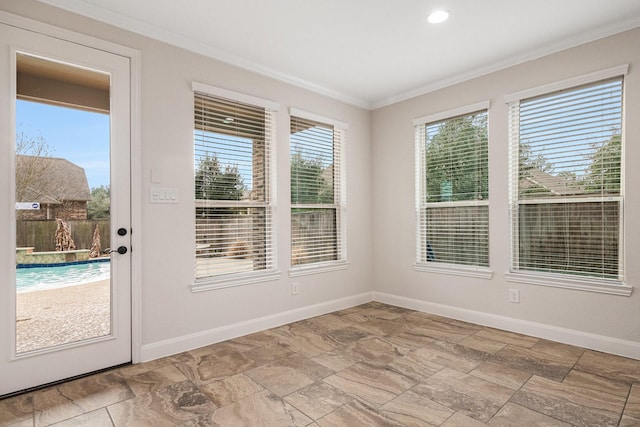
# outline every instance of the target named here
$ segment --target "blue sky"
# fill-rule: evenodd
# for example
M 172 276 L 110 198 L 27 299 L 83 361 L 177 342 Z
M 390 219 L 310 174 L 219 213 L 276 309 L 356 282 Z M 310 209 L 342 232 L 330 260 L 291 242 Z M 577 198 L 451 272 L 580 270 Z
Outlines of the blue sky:
M 110 182 L 109 159 L 109 115 L 90 112 L 26 101 L 18 100 L 16 106 L 16 133 L 22 132 L 28 137 L 36 138 L 41 137 L 45 140 L 48 146 L 49 156 L 64 158 L 84 168 L 86 173 L 90 189 L 103 185 L 108 186 Z

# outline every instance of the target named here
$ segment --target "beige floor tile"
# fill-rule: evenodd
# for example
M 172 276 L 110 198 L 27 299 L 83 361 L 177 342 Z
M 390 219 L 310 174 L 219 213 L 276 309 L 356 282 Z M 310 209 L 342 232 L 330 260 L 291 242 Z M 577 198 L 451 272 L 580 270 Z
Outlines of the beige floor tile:
M 617 426 L 624 408 L 625 399 L 605 392 L 560 383 L 544 378 L 534 376 L 512 397 L 511 402 L 577 426 Z
M 440 426 L 442 427 L 482 427 L 487 425 L 461 413 L 456 413 Z
M 311 418 L 317 420 L 332 412 L 341 406 L 353 400 L 352 396 L 338 389 L 323 381 L 318 381 L 295 392 L 284 398 L 284 400 Z
M 534 346 L 540 339 L 516 333 L 490 328 L 484 328 L 475 333 L 476 338 L 484 338 L 519 347 L 530 348 Z
M 0 400 L 0 426 L 3 427 L 25 421 L 33 423 L 33 400 L 32 395 L 30 393 Z
M 557 381 L 562 381 L 569 372 L 575 363 L 565 357 L 553 355 L 530 348 L 525 348 L 512 345 L 509 345 L 502 350 L 491 356 L 489 360 L 491 361 L 511 368 Z
M 219 380 L 244 372 L 257 366 L 256 362 L 241 352 L 229 346 L 221 346 L 211 352 L 196 357 L 191 361 L 176 363 L 176 367 L 188 378 L 196 383 L 200 384 Z
M 359 363 L 333 375 L 324 379 L 325 382 L 342 391 L 356 398 L 360 399 L 369 406 L 378 407 L 388 402 L 415 385 L 415 381 L 399 373 L 378 366 Z
M 127 383 L 133 392 L 138 396 L 142 394 L 150 393 L 173 384 L 175 384 L 187 380 L 186 376 L 178 369 L 175 365 L 171 364 L 155 370 L 146 372 L 126 379 Z
M 471 375 L 508 388 L 515 391 L 522 387 L 531 377 L 530 373 L 525 372 L 498 364 L 491 362 L 483 362 L 470 372 Z
M 416 352 L 412 352 L 404 356 L 396 359 L 385 367 L 388 369 L 405 376 L 409 378 L 417 383 L 423 381 L 443 368 L 444 366 L 429 360 L 428 358 L 422 357 L 420 353 Z
M 443 341 L 435 341 L 425 345 L 424 347 L 413 352 L 417 358 L 464 372 L 469 372 L 477 367 L 481 363 L 487 359 L 488 354 L 462 345 Z
M 477 332 L 474 330 L 470 330 L 465 327 L 459 326 L 445 322 L 432 321 L 415 327 L 410 329 L 411 332 L 415 334 L 419 334 L 439 340 L 451 342 L 459 342 Z
M 157 427 L 178 425 L 199 416 L 214 413 L 216 407 L 211 400 L 190 381 L 184 381 L 174 385 L 109 406 L 108 411 L 116 427 L 141 426 L 150 426 Z
M 488 424 L 494 427 L 511 427 L 516 426 L 539 427 L 571 427 L 571 424 L 566 423 L 543 414 L 515 404 L 507 403 L 491 420 Z
M 336 372 L 341 371 L 357 363 L 358 363 L 358 359 L 344 352 L 344 350 L 335 350 L 320 354 L 310 359 Z
M 573 369 L 562 382 L 564 384 L 601 391 L 625 398 L 629 395 L 631 386 L 623 382 L 610 379 L 593 374 Z
M 216 406 L 221 407 L 234 403 L 242 399 L 264 390 L 263 387 L 252 380 L 246 374 L 239 374 L 225 378 L 221 380 L 199 385 L 200 390 L 208 396 Z
M 624 410 L 624 414 L 630 417 L 636 418 L 640 419 L 640 385 L 633 385 Z
M 640 360 L 635 360 L 609 354 L 587 350 L 577 363 L 575 367 L 577 369 L 627 383 L 640 385 Z
M 289 427 L 306 426 L 312 422 L 312 420 L 277 396 L 266 391 L 261 392 L 219 409 L 212 414 L 203 416 L 201 425 L 217 426 L 250 427 Z
M 47 425 L 78 416 L 112 404 L 130 399 L 135 396 L 123 377 L 119 373 L 109 372 L 64 383 L 58 386 L 33 393 L 33 399 L 36 427 Z
M 439 403 L 451 409 L 483 422 L 488 422 L 511 397 L 515 391 L 494 383 L 448 368 L 444 368 L 411 390 L 413 392 Z
M 83 414 L 73 418 L 55 424 L 55 427 L 113 427 L 114 425 L 109 414 L 108 413 L 106 408 L 102 408 L 95 411 Z
M 640 427 L 640 361 L 568 345 L 375 302 L 369 303 L 136 365 L 132 365 L 0 401 L 0 427 L 69 426 L 115 427 L 126 426 L 232 427 L 325 426 L 436 426 L 440 427 L 519 426 L 597 426 Z
M 259 347 L 245 352 L 242 354 L 255 361 L 256 365 L 263 365 L 288 356 L 294 353 L 285 346 L 276 342 L 265 346 Z M 276 340 L 272 337 L 272 341 Z
M 307 358 L 294 354 L 294 355 L 284 358 L 266 365 L 261 366 L 245 372 L 252 380 L 260 384 L 277 395 L 282 397 L 287 395 L 318 380 L 328 376 L 335 372 Z
M 403 425 L 380 414 L 377 410 L 358 401 L 354 401 L 341 407 L 335 411 L 316 422 L 322 427 L 370 427 L 374 426 L 379 427 L 401 427 Z
M 630 417 L 624 414 L 619 425 L 619 427 L 636 427 L 640 426 L 640 418 L 636 418 Z
M 403 347 L 394 344 L 383 338 L 377 337 L 366 337 L 346 347 L 343 351 L 357 361 L 366 361 L 371 364 L 382 365 L 388 364 L 408 353 L 411 349 L 407 347 Z
M 460 344 L 483 352 L 492 354 L 497 352 L 503 349 L 507 344 L 485 338 L 478 337 L 473 335 L 466 338 L 459 342 Z
M 447 407 L 409 390 L 381 407 L 379 413 L 405 426 L 424 426 L 431 425 L 438 426 L 450 417 L 455 412 Z
M 271 330 L 276 336 L 279 344 L 294 352 L 306 357 L 311 357 L 333 350 L 334 348 L 326 337 L 319 333 L 315 332 L 308 328 L 297 324 L 287 325 Z

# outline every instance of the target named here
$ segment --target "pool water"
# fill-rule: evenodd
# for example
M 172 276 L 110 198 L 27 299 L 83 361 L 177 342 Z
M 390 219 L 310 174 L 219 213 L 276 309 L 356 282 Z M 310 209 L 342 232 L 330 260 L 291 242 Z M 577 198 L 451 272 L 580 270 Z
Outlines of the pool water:
M 16 269 L 16 285 L 18 293 L 44 290 L 90 283 L 92 282 L 106 280 L 110 278 L 110 262 L 92 262 L 62 266 L 23 268 Z

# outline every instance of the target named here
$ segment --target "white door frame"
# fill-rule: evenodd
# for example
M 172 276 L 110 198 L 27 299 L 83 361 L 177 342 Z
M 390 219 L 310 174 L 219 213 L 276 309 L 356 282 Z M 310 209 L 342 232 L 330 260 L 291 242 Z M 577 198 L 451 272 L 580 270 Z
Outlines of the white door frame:
M 139 363 L 141 359 L 142 334 L 141 329 L 141 249 L 141 144 L 140 99 L 140 52 L 134 49 L 37 21 L 0 10 L 0 22 L 8 25 L 97 49 L 128 58 L 130 66 L 130 101 L 131 185 L 130 189 L 131 195 L 131 252 L 131 335 L 132 363 Z

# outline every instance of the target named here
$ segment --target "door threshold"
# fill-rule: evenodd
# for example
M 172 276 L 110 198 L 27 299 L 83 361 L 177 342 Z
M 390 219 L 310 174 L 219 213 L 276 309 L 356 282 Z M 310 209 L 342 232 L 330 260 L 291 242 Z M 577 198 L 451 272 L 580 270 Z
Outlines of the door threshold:
M 79 379 L 121 368 L 127 366 L 132 365 L 132 362 L 127 362 L 121 364 L 98 370 L 55 381 L 40 385 L 17 391 L 2 395 L 0 395 L 0 400 L 2 400 L 37 391 L 50 387 L 73 381 Z

